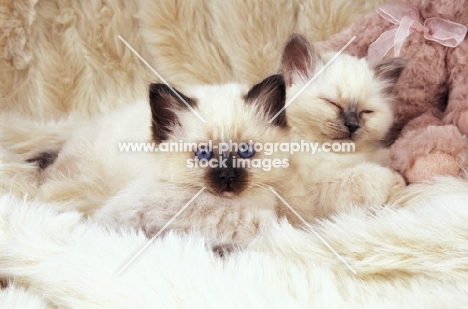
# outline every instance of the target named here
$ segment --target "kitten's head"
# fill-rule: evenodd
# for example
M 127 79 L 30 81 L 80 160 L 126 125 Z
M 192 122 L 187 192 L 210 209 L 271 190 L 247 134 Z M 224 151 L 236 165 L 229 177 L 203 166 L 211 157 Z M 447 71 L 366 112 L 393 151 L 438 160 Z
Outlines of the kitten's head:
M 350 140 L 354 141 L 358 146 L 378 142 L 384 139 L 393 122 L 392 93 L 393 88 L 406 64 L 404 60 L 397 58 L 387 59 L 371 66 L 364 60 L 343 53 L 332 60 L 337 52 L 330 52 L 319 54 L 302 36 L 293 35 L 287 43 L 282 57 L 282 69 L 288 85 L 288 99 L 296 95 L 306 84 L 310 79 L 315 77 L 314 81 L 294 100 L 288 108 L 288 113 L 291 124 L 304 133 L 302 135 L 318 142 Z M 330 61 L 329 65 L 324 67 Z
M 288 154 L 278 152 L 268 155 L 257 147 L 257 151 L 247 143 L 259 143 L 288 141 L 289 131 L 285 113 L 281 113 L 269 124 L 269 120 L 283 108 L 285 103 L 285 83 L 282 75 L 272 75 L 250 89 L 244 85 L 235 84 L 198 86 L 174 93 L 166 84 L 151 84 L 150 89 L 150 102 L 152 114 L 152 133 L 154 141 L 161 146 L 170 143 L 179 151 L 161 152 L 157 154 L 164 163 L 161 167 L 161 174 L 165 180 L 185 186 L 197 188 L 204 187 L 213 194 L 228 197 L 252 194 L 275 184 L 286 171 L 284 161 Z M 284 167 L 272 167 L 273 161 Z M 229 142 L 242 146 L 237 148 Z M 268 171 L 268 161 L 271 167 Z M 213 147 L 209 150 L 210 142 Z

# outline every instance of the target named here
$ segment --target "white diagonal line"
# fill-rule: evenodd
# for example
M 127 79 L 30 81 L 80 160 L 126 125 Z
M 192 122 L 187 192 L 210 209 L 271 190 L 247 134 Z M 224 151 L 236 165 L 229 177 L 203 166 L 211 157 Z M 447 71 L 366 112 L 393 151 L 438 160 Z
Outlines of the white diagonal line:
M 150 245 L 152 241 L 162 233 L 179 215 L 200 195 L 205 188 L 204 186 L 191 200 L 187 202 L 185 206 L 180 209 L 174 216 L 174 217 L 165 224 L 159 231 L 159 232 L 150 239 L 143 248 L 140 249 L 118 272 L 117 275 L 120 275 L 137 257 Z
M 269 187 L 272 192 L 293 212 L 307 227 L 311 230 L 328 249 L 334 253 L 336 257 L 344 263 L 355 275 L 357 274 L 356 270 L 349 265 L 329 244 L 303 219 L 283 198 L 271 187 Z
M 334 61 L 346 48 L 356 37 L 357 36 L 353 36 L 347 44 L 340 50 L 312 77 L 291 99 L 290 98 L 283 108 L 272 117 L 268 122 L 269 123 L 270 123 L 281 113 L 309 86 L 317 77 L 319 75 L 328 67 L 330 63 Z
M 190 105 L 177 93 L 161 75 L 154 70 L 144 58 L 140 56 L 138 52 L 136 52 L 119 34 L 118 37 L 136 56 L 153 72 L 153 73 L 158 76 L 159 79 L 170 88 L 171 91 L 186 105 L 199 119 L 205 123 L 207 123 L 202 117 L 202 116 L 197 113 Z

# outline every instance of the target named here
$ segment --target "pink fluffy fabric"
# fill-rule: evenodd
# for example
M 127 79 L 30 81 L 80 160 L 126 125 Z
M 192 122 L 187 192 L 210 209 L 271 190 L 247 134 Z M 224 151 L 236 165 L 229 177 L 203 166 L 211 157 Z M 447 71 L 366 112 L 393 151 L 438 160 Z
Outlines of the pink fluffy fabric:
M 433 125 L 428 126 L 406 132 L 403 137 L 397 140 L 392 146 L 391 153 L 392 167 L 403 175 L 408 182 L 418 182 L 432 177 L 441 175 L 458 176 L 464 176 L 466 171 L 464 167 L 468 166 L 468 139 L 462 135 L 456 126 L 452 125 L 445 125 L 443 126 Z

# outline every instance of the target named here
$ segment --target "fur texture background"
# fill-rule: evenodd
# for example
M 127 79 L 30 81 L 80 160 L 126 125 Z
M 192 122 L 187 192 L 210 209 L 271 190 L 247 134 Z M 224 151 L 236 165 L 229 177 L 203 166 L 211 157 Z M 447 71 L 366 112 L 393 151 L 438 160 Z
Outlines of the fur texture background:
M 18 308 L 19 301 L 32 303 L 26 308 L 152 308 L 156 306 L 163 308 L 446 308 L 464 308 L 467 302 L 468 278 L 468 228 L 466 224 L 468 217 L 468 182 L 446 178 L 435 184 L 418 185 L 418 195 L 407 192 L 400 197 L 411 205 L 404 208 L 386 207 L 371 215 L 360 209 L 342 214 L 314 226 L 314 230 L 324 237 L 357 271 L 356 276 L 326 248 L 312 232 L 296 230 L 284 222 L 267 230 L 242 252 L 235 252 L 223 259 L 214 255 L 196 235 L 182 237 L 172 234 L 156 240 L 118 277 L 117 272 L 148 241 L 142 234 L 126 231 L 111 233 L 89 223 L 82 222 L 80 214 L 73 212 L 58 214 L 52 205 L 19 200 L 9 196 L 0 197 L 0 277 L 15 277 L 14 283 L 0 293 L 2 308 Z M 13 295 L 19 299 L 18 303 L 8 301 Z M 422 199 L 422 194 L 430 197 Z
M 256 83 L 277 70 L 283 46 L 288 36 L 295 31 L 305 32 L 311 41 L 322 40 L 342 29 L 363 14 L 380 4 L 384 0 L 360 0 L 308 1 L 304 0 L 254 1 L 227 1 L 220 0 L 198 1 L 149 0 L 117 1 L 91 1 L 79 2 L 63 0 L 44 1 L 38 0 L 1 0 L 0 5 L 0 110 L 18 111 L 39 119 L 59 117 L 71 111 L 89 114 L 108 111 L 146 93 L 147 83 L 159 79 L 118 39 L 119 34 L 164 78 L 175 86 L 183 84 L 220 83 L 239 80 L 245 83 Z
M 25 159 L 0 149 L 0 278 L 14 278 L 0 293 L 0 308 L 185 308 L 190 307 L 225 308 L 404 308 L 464 308 L 468 302 L 468 229 L 468 185 L 464 181 L 445 178 L 431 184 L 413 185 L 394 199 L 401 207 L 388 207 L 369 214 L 359 209 L 338 215 L 313 227 L 358 271 L 355 276 L 309 231 L 298 231 L 283 223 L 268 230 L 243 252 L 236 252 L 223 259 L 214 256 L 199 237 L 170 234 L 156 241 L 120 276 L 115 275 L 121 266 L 148 241 L 143 235 L 128 231 L 113 233 L 83 221 L 76 212 L 57 214 L 57 205 L 48 205 L 17 197 L 36 192 L 30 180 L 36 177 L 35 170 L 20 163 Z M 156 77 L 116 36 L 121 35 L 165 78 L 175 85 L 232 81 L 257 82 L 277 70 L 283 45 L 291 32 L 302 32 L 312 41 L 324 40 L 379 4 L 382 0 L 333 0 L 225 1 L 221 0 L 195 1 L 144 0 L 132 1 L 2 0 L 0 4 L 0 107 L 3 119 L 8 119 L 8 113 L 20 113 L 25 121 L 45 119 L 58 124 L 71 113 L 88 115 L 107 112 L 146 94 L 147 83 L 157 81 Z M 20 130 L 15 147 L 26 147 Z M 20 129 L 21 123 L 16 123 L 11 129 Z M 26 173 L 17 173 L 20 168 Z

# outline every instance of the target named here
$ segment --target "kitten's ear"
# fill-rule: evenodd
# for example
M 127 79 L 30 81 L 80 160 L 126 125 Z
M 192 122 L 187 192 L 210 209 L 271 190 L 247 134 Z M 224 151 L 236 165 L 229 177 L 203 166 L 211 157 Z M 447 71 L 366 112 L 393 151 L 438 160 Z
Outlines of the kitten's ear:
M 287 123 L 285 111 L 283 109 L 285 105 L 286 95 L 286 85 L 283 76 L 278 74 L 279 75 L 273 75 L 265 79 L 260 83 L 253 86 L 244 98 L 245 102 L 251 104 L 257 104 L 264 112 L 267 117 L 271 118 L 275 117 L 271 123 L 281 127 L 287 127 Z
M 399 58 L 391 58 L 380 61 L 373 66 L 373 70 L 376 76 L 381 80 L 387 83 L 386 87 L 383 89 L 387 93 L 391 93 L 394 87 L 406 66 L 407 62 L 406 60 Z
M 318 55 L 313 47 L 304 36 L 297 34 L 293 34 L 288 40 L 283 51 L 281 63 L 281 71 L 285 77 L 286 83 L 289 87 L 294 82 L 295 78 L 300 77 L 304 79 L 309 79 L 314 71 L 317 63 L 319 59 Z
M 187 97 L 181 93 L 174 89 L 174 91 L 167 85 L 157 83 L 159 84 L 151 84 L 149 88 L 149 99 L 152 115 L 152 128 L 153 138 L 156 142 L 160 142 L 166 140 L 175 127 L 180 125 L 178 114 L 183 111 L 189 109 L 189 106 L 195 107 L 197 102 L 193 99 Z

